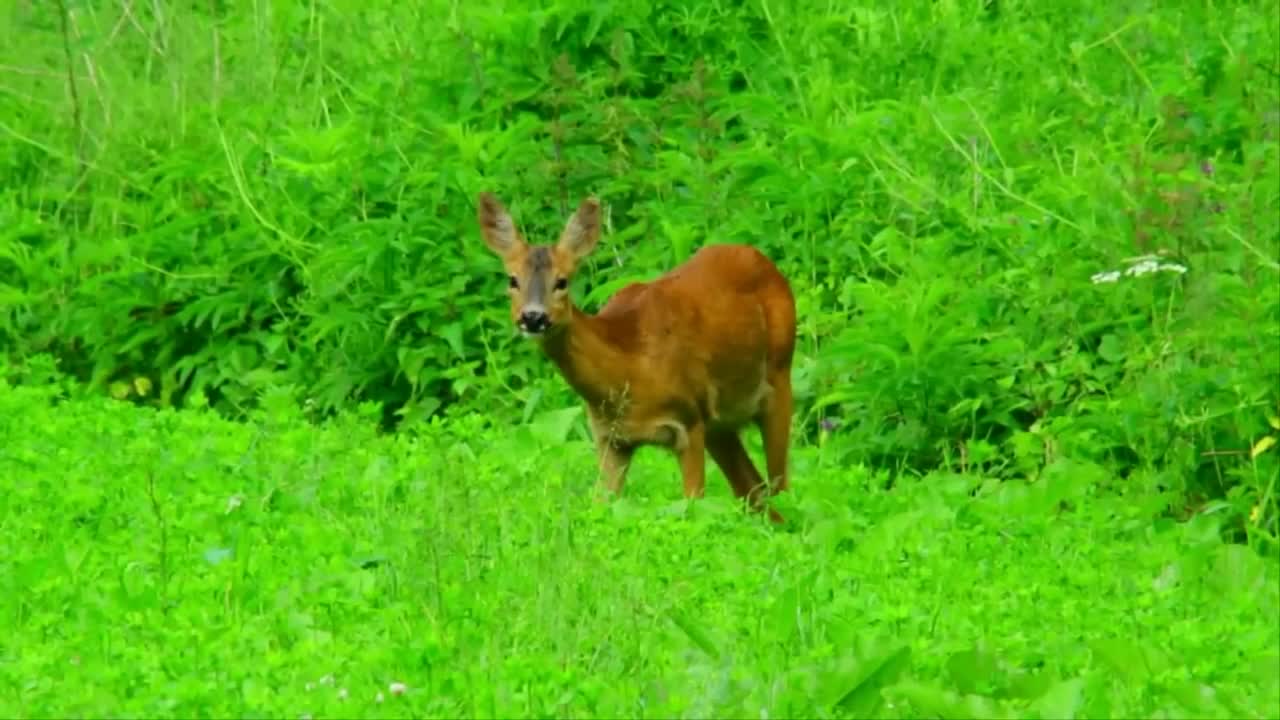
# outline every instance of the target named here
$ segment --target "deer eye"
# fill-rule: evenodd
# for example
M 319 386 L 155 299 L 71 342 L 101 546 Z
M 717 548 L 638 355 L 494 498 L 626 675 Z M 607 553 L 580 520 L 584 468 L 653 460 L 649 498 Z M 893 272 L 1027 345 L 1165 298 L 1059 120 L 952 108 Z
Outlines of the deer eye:
M 509 287 L 512 289 L 519 289 L 519 282 L 516 276 L 510 274 L 509 279 Z
M 557 279 L 554 287 L 556 291 L 562 291 L 566 289 L 568 285 L 567 278 L 562 278 Z

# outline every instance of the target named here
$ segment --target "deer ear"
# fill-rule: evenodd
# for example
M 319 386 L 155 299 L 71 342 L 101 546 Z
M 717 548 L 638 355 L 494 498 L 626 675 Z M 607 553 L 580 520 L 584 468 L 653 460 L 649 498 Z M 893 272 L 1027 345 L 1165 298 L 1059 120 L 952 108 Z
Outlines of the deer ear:
M 515 225 L 509 213 L 499 200 L 493 194 L 485 192 L 479 195 L 477 207 L 477 218 L 484 241 L 488 248 L 496 254 L 503 257 L 508 256 L 523 243 L 516 230 Z
M 570 254 L 576 261 L 588 255 L 596 248 L 600 235 L 600 203 L 596 197 L 587 197 L 581 204 L 566 224 L 559 241 L 559 247 Z

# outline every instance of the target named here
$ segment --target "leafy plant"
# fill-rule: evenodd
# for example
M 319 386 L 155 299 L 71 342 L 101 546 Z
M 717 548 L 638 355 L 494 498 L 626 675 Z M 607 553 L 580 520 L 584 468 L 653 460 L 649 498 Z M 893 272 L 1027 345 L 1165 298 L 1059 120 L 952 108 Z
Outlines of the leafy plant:
M 178 407 L 197 395 L 228 417 L 247 418 L 268 388 L 292 384 L 313 420 L 373 402 L 385 430 L 478 413 L 500 426 L 564 410 L 573 398 L 505 319 L 500 286 L 476 237 L 473 202 L 479 190 L 499 191 L 532 236 L 555 233 L 577 198 L 593 192 L 606 201 L 607 250 L 573 290 L 590 310 L 628 281 L 652 278 L 707 242 L 751 242 L 779 261 L 796 287 L 803 331 L 796 372 L 801 437 L 847 436 L 845 463 L 869 463 L 906 476 L 947 469 L 1033 479 L 1060 458 L 1104 465 L 1117 491 L 1140 484 L 1179 518 L 1226 501 L 1238 536 L 1270 542 L 1280 533 L 1275 454 L 1249 455 L 1280 395 L 1280 71 L 1276 67 L 1275 1 L 1227 6 L 982 3 L 814 6 L 792 3 L 565 2 L 538 8 L 521 3 L 220 6 L 219 4 L 19 3 L 5 16 L 0 65 L 0 175 L 0 339 L 13 369 L 44 352 L 89 389 L 157 407 Z

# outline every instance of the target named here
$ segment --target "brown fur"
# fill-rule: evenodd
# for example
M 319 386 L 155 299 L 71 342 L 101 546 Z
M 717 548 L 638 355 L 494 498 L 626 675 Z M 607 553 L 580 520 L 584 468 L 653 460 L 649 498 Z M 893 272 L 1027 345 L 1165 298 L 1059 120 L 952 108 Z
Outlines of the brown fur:
M 595 316 L 575 308 L 566 288 L 555 284 L 572 276 L 578 262 L 595 248 L 599 238 L 599 203 L 592 197 L 584 201 L 569 221 L 555 246 L 528 246 L 500 201 L 487 193 L 480 196 L 477 215 L 486 244 L 500 257 L 516 284 L 510 291 L 513 323 L 529 308 L 544 309 L 551 325 L 534 338 L 586 404 L 604 486 L 614 494 L 622 491 L 631 458 L 638 447 L 654 444 L 668 448 L 679 458 L 685 497 L 701 497 L 705 490 L 705 452 L 710 453 L 739 498 L 747 498 L 754 509 L 763 509 L 763 498 L 789 487 L 787 461 L 792 410 L 791 369 L 796 334 L 794 297 L 788 283 L 773 263 L 755 248 L 743 245 L 709 245 L 697 251 L 688 261 L 650 282 L 631 284 L 615 294 Z M 769 483 L 765 483 L 740 442 L 738 431 L 753 423 L 763 432 Z M 782 519 L 770 509 L 771 519 Z

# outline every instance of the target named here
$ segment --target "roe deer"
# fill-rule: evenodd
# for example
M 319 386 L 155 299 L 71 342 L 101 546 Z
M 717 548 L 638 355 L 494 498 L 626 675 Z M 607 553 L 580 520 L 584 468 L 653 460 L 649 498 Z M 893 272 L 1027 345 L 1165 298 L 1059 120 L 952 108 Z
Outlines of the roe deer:
M 763 510 L 764 498 L 788 489 L 788 452 L 793 404 L 791 370 L 796 334 L 796 310 L 791 286 L 774 264 L 753 246 L 724 244 L 704 246 L 683 264 L 650 282 L 631 284 L 617 292 L 595 316 L 580 311 L 568 295 L 569 281 L 578 263 L 596 247 L 600 234 L 600 203 L 595 197 L 586 198 L 568 221 L 555 245 L 528 245 L 507 210 L 495 196 L 485 192 L 478 197 L 477 217 L 486 246 L 500 257 L 508 275 L 512 320 L 524 336 L 534 339 L 586 405 L 603 485 L 613 496 L 621 493 L 634 451 L 644 445 L 665 446 L 679 458 L 685 497 L 698 498 L 705 493 L 705 450 L 722 469 L 738 498 L 746 498 L 753 510 Z M 764 482 L 739 439 L 738 431 L 752 423 L 762 432 L 769 482 Z M 770 508 L 770 520 L 782 523 L 782 518 Z

